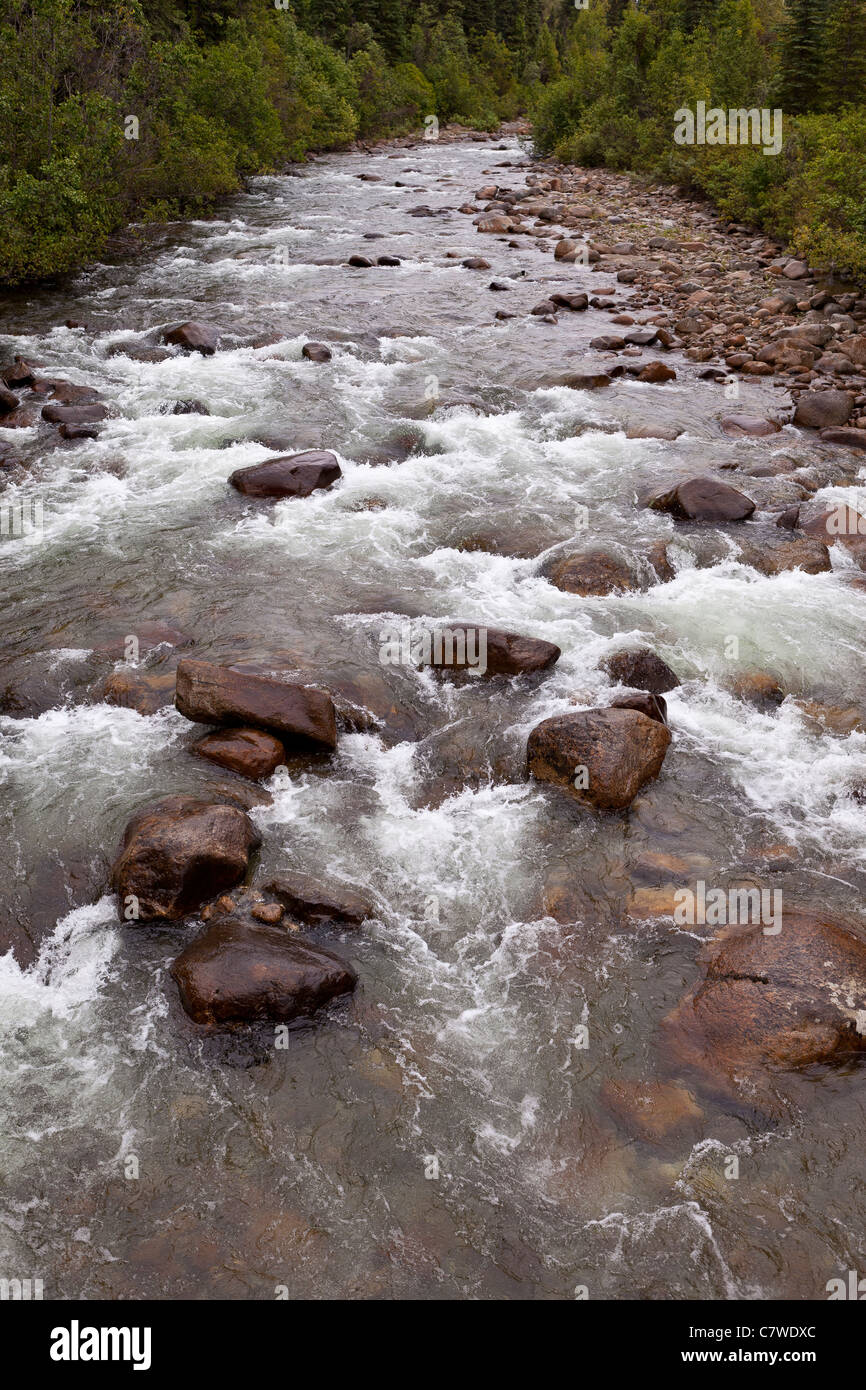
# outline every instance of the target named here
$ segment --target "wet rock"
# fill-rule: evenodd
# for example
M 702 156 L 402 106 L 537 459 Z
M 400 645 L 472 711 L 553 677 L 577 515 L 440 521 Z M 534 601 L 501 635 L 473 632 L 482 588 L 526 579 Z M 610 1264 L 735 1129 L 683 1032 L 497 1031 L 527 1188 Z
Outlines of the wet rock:
M 848 421 L 853 411 L 854 397 L 850 392 L 838 390 L 825 390 L 821 391 L 806 391 L 798 399 L 794 416 L 794 424 L 804 427 L 822 429 L 829 427 L 844 426 Z
M 98 696 L 104 703 L 134 710 L 144 716 L 149 716 L 173 704 L 175 691 L 175 673 L 158 673 L 128 669 L 114 672 L 105 679 Z
M 16 355 L 12 364 L 2 371 L 2 380 L 8 388 L 18 390 L 27 388 L 32 386 L 36 378 L 34 368 L 36 364 L 30 363 Z
M 774 576 L 790 570 L 800 569 L 809 574 L 817 574 L 831 570 L 832 566 L 827 546 L 818 537 L 804 536 L 794 539 L 779 537 L 763 538 L 761 542 L 741 543 L 740 550 L 743 561 L 767 576 Z
M 633 648 L 615 652 L 599 664 L 612 680 L 619 684 L 659 695 L 680 686 L 680 681 L 668 665 L 649 648 Z
M 462 260 L 462 266 L 469 269 L 478 270 L 485 270 L 490 269 L 490 263 L 482 257 L 469 257 Z
M 379 267 L 398 267 L 401 263 L 401 259 L 395 256 L 386 254 L 378 257 L 376 263 Z
M 781 427 L 774 421 L 755 416 L 743 415 L 729 415 L 722 418 L 721 426 L 725 434 L 735 437 L 761 437 L 768 436 L 779 431 Z
M 12 391 L 4 388 L 0 388 L 0 417 L 16 410 L 20 404 L 19 399 Z
M 662 695 L 641 692 L 616 698 L 611 703 L 611 708 L 636 710 L 649 718 L 657 720 L 663 724 L 667 724 L 667 705 Z
M 64 440 L 72 442 L 98 438 L 98 430 L 94 425 L 80 424 L 64 424 L 59 425 L 59 434 Z
M 866 452 L 866 429 L 856 428 L 835 427 L 820 430 L 820 437 L 823 441 L 843 447 L 854 449 Z
M 483 214 L 475 220 L 478 233 L 492 234 L 508 232 L 514 225 L 512 219 L 502 214 Z
M 97 423 L 107 418 L 108 412 L 105 406 L 98 403 L 79 405 L 68 405 L 49 403 L 42 408 L 41 414 L 43 419 L 49 423 L 68 425 L 83 425 Z
M 342 886 L 324 883 L 316 876 L 299 873 L 283 873 L 275 876 L 266 886 L 264 891 L 276 897 L 293 920 L 312 926 L 331 924 L 341 928 L 358 928 L 367 919 L 376 915 L 372 901 L 360 893 Z
M 260 903 L 251 908 L 249 915 L 257 921 L 272 925 L 276 925 L 283 919 L 284 909 L 279 903 Z
M 803 520 L 802 508 L 798 522 L 799 528 L 808 536 L 814 537 L 828 546 L 839 542 L 851 553 L 862 567 L 866 564 L 866 519 L 852 507 L 843 504 L 838 507 L 825 511 Z
M 358 980 L 354 969 L 335 955 L 271 924 L 253 925 L 230 918 L 217 921 L 179 955 L 170 968 L 185 1012 L 199 1025 L 221 1026 L 258 1021 L 286 1022 L 299 1017 L 309 1017 L 334 998 L 353 991 Z
M 179 920 L 245 878 L 251 853 L 260 844 L 260 837 L 245 813 L 234 807 L 185 796 L 169 797 L 139 811 L 126 826 L 120 851 L 112 870 L 112 886 L 118 895 L 121 920 L 135 899 L 137 914 L 128 921 Z
M 643 382 L 651 384 L 661 384 L 676 379 L 676 371 L 665 363 L 657 360 L 648 364 L 637 374 L 637 380 Z
M 711 477 L 697 477 L 682 483 L 648 501 L 647 505 L 652 509 L 665 512 L 680 520 L 727 522 L 745 520 L 755 512 L 755 503 L 734 488 Z
M 740 673 L 730 681 L 727 687 L 734 696 L 766 712 L 778 707 L 784 701 L 786 693 L 778 679 L 769 673 L 754 671 L 745 671 Z
M 174 416 L 192 414 L 197 414 L 205 416 L 209 416 L 210 412 L 206 405 L 196 399 L 187 399 L 174 402 L 170 407 L 165 407 L 165 412 Z
M 217 349 L 219 341 L 218 330 L 208 325 L 194 321 L 188 321 L 162 333 L 162 338 L 165 343 L 182 347 L 190 351 L 197 351 L 204 355 L 213 355 Z
M 569 373 L 562 377 L 559 384 L 575 390 L 592 390 L 605 388 L 611 384 L 612 376 L 604 373 Z
M 176 708 L 189 720 L 211 724 L 261 728 L 289 738 L 293 749 L 300 747 L 332 752 L 336 745 L 336 718 L 333 700 L 328 692 L 287 682 L 268 676 L 242 673 L 229 667 L 188 659 L 180 662 L 177 671 Z
M 590 347 L 599 351 L 617 351 L 621 349 L 625 346 L 625 339 L 619 336 L 610 334 L 605 334 L 593 338 L 590 342 Z
M 690 1092 L 684 1086 L 656 1081 L 636 1081 L 620 1079 L 604 1081 L 600 1091 L 600 1100 L 629 1135 L 638 1140 L 652 1144 L 660 1144 L 666 1141 L 691 1141 L 700 1134 L 704 1118 L 703 1112 Z
M 426 652 L 423 663 L 444 670 L 459 670 L 478 669 L 480 675 L 491 676 L 501 675 L 514 676 L 544 671 L 553 666 L 561 655 L 561 648 L 547 641 L 481 625 L 465 624 L 453 624 L 434 632 L 428 660 Z
M 565 293 L 559 292 L 551 295 L 550 300 L 556 308 L 563 308 L 576 312 L 585 311 L 588 307 L 588 296 L 584 293 Z
M 576 258 L 579 247 L 579 243 L 571 239 L 563 238 L 557 242 L 554 251 L 554 258 L 558 261 L 569 261 L 573 262 Z
M 629 806 L 642 786 L 657 776 L 661 768 L 671 737 L 665 726 L 637 711 L 610 708 L 555 716 L 542 722 L 530 734 L 527 751 L 528 770 L 535 778 L 562 786 L 578 802 L 599 809 L 623 809 Z
M 704 977 L 663 1022 L 663 1038 L 668 1055 L 715 1081 L 747 1080 L 764 1067 L 797 1068 L 816 1063 L 848 1060 L 866 1048 L 866 945 L 859 931 L 817 910 L 783 910 L 780 932 L 767 934 L 762 926 L 728 928 L 703 954 Z
M 324 363 L 332 360 L 332 351 L 325 344 L 317 342 L 311 342 L 304 345 L 302 349 L 302 356 L 307 359 L 319 363 Z
M 284 456 L 237 470 L 230 475 L 229 483 L 244 495 L 260 498 L 308 497 L 315 490 L 329 488 L 342 474 L 335 455 L 327 451 L 312 450 L 303 453 Z
M 550 583 L 563 591 L 584 596 L 604 596 L 614 592 L 633 590 L 636 586 L 636 580 L 628 566 L 603 551 L 593 551 L 559 560 L 551 568 L 548 575 Z
M 283 744 L 274 736 L 261 730 L 247 727 L 236 727 L 207 735 L 192 745 L 191 752 L 253 781 L 257 781 L 272 775 L 278 767 L 284 764 L 286 756 Z

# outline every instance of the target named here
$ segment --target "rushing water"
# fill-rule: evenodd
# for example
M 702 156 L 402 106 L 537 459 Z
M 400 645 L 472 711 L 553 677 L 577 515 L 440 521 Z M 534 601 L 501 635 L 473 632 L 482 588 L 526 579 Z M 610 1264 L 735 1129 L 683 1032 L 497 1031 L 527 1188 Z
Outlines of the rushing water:
M 657 1025 L 696 977 L 700 933 L 625 912 L 646 854 L 677 854 L 709 881 L 755 871 L 762 846 L 792 847 L 768 882 L 803 900 L 856 912 L 866 811 L 848 788 L 866 773 L 866 735 L 825 733 L 790 702 L 770 714 L 733 699 L 724 686 L 738 669 L 772 670 L 790 688 L 843 706 L 863 701 L 862 597 L 842 556 L 829 574 L 762 577 L 718 537 L 715 557 L 681 539 L 675 579 L 623 596 L 585 599 L 559 592 L 539 572 L 545 559 L 587 539 L 576 531 L 579 508 L 589 508 L 592 543 L 632 557 L 675 535 L 671 520 L 634 505 L 648 485 L 719 462 L 814 457 L 793 430 L 759 442 L 722 437 L 723 390 L 680 359 L 678 381 L 663 388 L 626 381 L 594 394 L 535 384 L 580 362 L 605 314 L 563 315 L 555 327 L 525 314 L 553 285 L 591 286 L 590 271 L 476 232 L 456 210 L 497 162 L 525 159 L 514 141 L 501 153 L 473 143 L 323 159 L 292 177 L 259 179 L 215 221 L 178 224 L 120 264 L 98 266 L 65 288 L 9 300 L 0 312 L 2 356 L 35 354 L 53 374 L 98 387 L 117 412 L 94 441 L 38 455 L 33 432 L 0 430 L 0 441 L 33 456 L 29 473 L 9 473 L 5 494 L 44 502 L 44 539 L 3 542 L 3 680 L 54 682 L 58 698 L 39 717 L 0 716 L 4 882 L 22 920 L 50 883 L 74 870 L 81 891 L 28 965 L 0 958 L 2 1141 L 0 1273 L 44 1279 L 46 1297 L 272 1298 L 280 1285 L 293 1297 L 570 1298 L 579 1284 L 594 1298 L 822 1297 L 827 1278 L 863 1264 L 863 1071 L 813 1071 L 766 1109 L 704 1099 L 701 1137 L 656 1148 L 633 1141 L 598 1099 L 607 1080 L 667 1078 L 657 1052 Z M 254 816 L 264 835 L 260 873 L 289 867 L 357 884 L 375 896 L 378 920 L 331 945 L 351 958 L 361 978 L 356 996 L 275 1049 L 266 1033 L 207 1039 L 182 1015 L 166 967 L 197 928 L 121 929 L 104 873 L 130 812 L 160 795 L 208 789 L 221 779 L 186 751 L 197 731 L 170 708 L 148 718 L 86 696 L 120 656 L 118 639 L 158 620 L 183 630 L 203 657 L 294 665 L 377 714 L 380 725 L 343 733 L 332 761 L 298 760 Z M 524 777 L 526 734 L 543 717 L 611 693 L 597 660 L 625 637 L 650 643 L 684 679 L 668 699 L 674 739 L 662 775 L 624 816 L 595 817 Z M 412 617 L 479 621 L 556 641 L 564 655 L 541 683 L 454 685 L 378 661 L 382 626 Z M 267 458 L 267 437 L 336 450 L 345 475 L 334 490 L 274 506 L 248 503 L 225 485 L 231 470 Z M 159 324 L 193 317 L 221 325 L 226 350 L 149 362 L 122 350 Z M 650 422 L 681 425 L 676 443 L 626 438 L 626 429 Z M 354 271 L 343 264 L 352 252 L 400 255 L 399 268 Z M 759 381 L 744 387 L 745 409 L 779 407 L 779 393 Z M 332 344 L 328 366 L 300 358 L 310 338 Z M 165 414 L 166 404 L 195 398 L 210 414 Z M 493 270 L 467 271 L 456 258 L 481 250 Z M 449 209 L 430 218 L 407 215 L 420 202 Z M 493 179 L 519 186 L 525 174 L 504 168 Z M 724 1178 L 729 1155 L 740 1157 L 739 1179 Z

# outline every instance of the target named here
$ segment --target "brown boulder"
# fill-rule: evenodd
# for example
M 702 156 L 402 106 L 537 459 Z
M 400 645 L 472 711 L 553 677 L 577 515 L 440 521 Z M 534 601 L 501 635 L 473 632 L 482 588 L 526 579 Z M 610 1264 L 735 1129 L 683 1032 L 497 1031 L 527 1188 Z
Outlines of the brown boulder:
M 471 624 L 454 624 L 433 633 L 429 658 L 422 663 L 443 670 L 459 670 L 476 669 L 484 676 L 529 674 L 548 669 L 555 664 L 561 654 L 561 649 L 550 642 L 502 630 Z
M 238 727 L 206 735 L 192 746 L 191 752 L 253 781 L 257 781 L 272 775 L 277 768 L 285 763 L 286 756 L 283 744 L 273 735 L 254 728 Z
M 335 997 L 354 991 L 358 978 L 353 968 L 334 954 L 270 924 L 254 925 L 231 918 L 216 921 L 175 959 L 169 972 L 177 983 L 183 1008 L 196 1023 L 215 1026 L 258 1021 L 284 1022 L 300 1017 L 309 1017 Z
M 667 664 L 648 648 L 635 648 L 615 652 L 600 663 L 602 669 L 617 683 L 657 695 L 672 690 L 680 685 L 679 679 Z
M 657 360 L 648 364 L 637 374 L 637 380 L 648 384 L 662 384 L 668 381 L 676 379 L 676 371 L 665 363 Z
M 822 391 L 806 391 L 798 399 L 794 416 L 794 423 L 799 426 L 820 429 L 837 426 L 845 426 L 853 411 L 854 397 L 852 393 L 839 390 L 824 390 Z
M 213 355 L 217 349 L 219 338 L 217 330 L 205 324 L 194 321 L 187 321 L 170 330 L 165 331 L 162 336 L 165 343 L 180 346 L 190 351 L 197 351 L 205 355 Z
M 818 537 L 803 536 L 796 538 L 765 538 L 761 541 L 740 546 L 742 560 L 765 575 L 772 577 L 787 571 L 799 569 L 809 574 L 816 574 L 832 570 L 828 548 Z
M 12 391 L 5 388 L 0 388 L 0 415 L 4 415 L 15 411 L 19 406 L 20 402 L 18 397 Z
M 728 435 L 734 437 L 764 437 L 780 431 L 781 426 L 774 421 L 761 417 L 745 415 L 730 415 L 722 418 L 721 423 L 722 430 Z
M 623 809 L 629 806 L 643 785 L 658 775 L 671 739 L 669 731 L 660 723 L 636 711 L 614 708 L 603 710 L 596 709 L 549 718 L 534 728 L 529 737 L 527 751 L 529 773 L 538 779 L 563 786 L 578 802 L 600 809 Z
M 772 926 L 730 927 L 708 947 L 703 957 L 705 974 L 662 1024 L 666 1048 L 676 1061 L 729 1083 L 765 1066 L 794 1067 L 849 1058 L 866 1048 L 866 943 L 858 932 L 818 911 L 783 910 L 780 932 Z
M 342 474 L 336 458 L 331 452 L 313 450 L 293 455 L 288 455 L 237 470 L 230 475 L 229 483 L 244 495 L 261 498 L 307 497 L 315 490 L 329 488 Z
M 263 890 L 276 897 L 293 920 L 314 926 L 330 923 L 343 928 L 358 928 L 366 919 L 375 915 L 375 910 L 371 902 L 361 894 L 347 888 L 322 883 L 316 876 L 299 873 L 278 874 Z
M 325 344 L 317 342 L 309 342 L 304 345 L 302 349 L 302 356 L 307 359 L 319 363 L 323 363 L 331 360 L 332 356 L 332 351 Z
M 586 596 L 605 596 L 617 591 L 633 590 L 636 586 L 635 578 L 628 566 L 602 551 L 593 551 L 561 559 L 552 566 L 548 576 L 551 584 L 565 592 Z
M 833 427 L 820 430 L 820 438 L 824 441 L 840 446 L 862 451 L 866 451 L 866 429 L 849 427 Z
M 245 877 L 251 852 L 260 844 L 260 837 L 245 813 L 235 807 L 182 796 L 166 798 L 138 812 L 127 824 L 120 851 L 112 870 L 112 885 L 119 897 L 120 918 L 133 921 L 179 920 Z M 131 898 L 137 901 L 136 911 L 126 918 Z
M 108 414 L 106 407 L 98 403 L 78 405 L 68 405 L 49 403 L 42 408 L 41 414 L 43 419 L 49 423 L 71 425 L 79 425 L 96 423 L 105 419 Z
M 295 746 L 331 751 L 336 747 L 336 717 L 332 698 L 327 691 L 285 682 L 269 676 L 241 673 L 228 667 L 194 660 L 183 660 L 177 668 L 176 708 L 187 718 L 198 722 L 221 725 L 248 725 L 291 737 Z
M 755 509 L 755 503 L 743 494 L 726 484 L 709 477 L 697 477 L 676 485 L 671 489 L 651 499 L 647 504 L 651 509 L 666 512 L 680 520 L 728 522 L 743 520 L 751 516 Z

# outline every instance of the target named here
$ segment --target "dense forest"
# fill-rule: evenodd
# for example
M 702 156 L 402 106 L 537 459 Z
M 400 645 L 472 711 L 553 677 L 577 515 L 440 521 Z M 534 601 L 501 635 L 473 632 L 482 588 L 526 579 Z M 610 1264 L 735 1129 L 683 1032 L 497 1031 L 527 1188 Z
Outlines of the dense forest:
M 731 216 L 775 230 L 812 258 L 866 275 L 866 0 L 711 0 L 397 0 L 151 0 L 0 0 L 0 283 L 15 285 L 68 270 L 100 254 L 108 235 L 131 218 L 156 219 L 201 212 L 253 173 L 270 171 L 313 150 L 336 149 L 352 141 L 423 129 L 426 116 L 488 129 L 525 111 L 534 114 L 537 149 L 566 160 L 642 171 L 708 193 Z M 785 116 L 784 149 L 775 158 L 754 147 L 682 146 L 672 140 L 676 109 L 699 102 L 726 107 L 779 107 Z

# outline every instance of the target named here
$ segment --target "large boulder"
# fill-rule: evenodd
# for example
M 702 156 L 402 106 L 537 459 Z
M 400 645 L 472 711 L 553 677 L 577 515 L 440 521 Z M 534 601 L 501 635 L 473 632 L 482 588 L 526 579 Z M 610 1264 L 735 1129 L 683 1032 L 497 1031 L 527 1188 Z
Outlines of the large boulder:
M 176 675 L 176 707 L 187 719 L 208 724 L 249 726 L 269 730 L 279 735 L 290 736 L 295 747 L 332 751 L 336 746 L 336 716 L 333 701 L 329 692 L 282 681 L 270 676 L 244 673 L 225 666 L 187 659 L 179 663 Z
M 213 355 L 218 347 L 219 337 L 217 330 L 210 326 L 197 321 L 187 321 L 163 333 L 163 341 L 168 344 L 180 346 L 190 351 L 197 351 L 204 355 Z
M 744 520 L 752 515 L 756 504 L 746 496 L 729 485 L 710 477 L 697 477 L 676 485 L 672 488 L 652 498 L 647 504 L 652 509 L 665 512 L 680 520 L 727 522 Z
M 800 426 L 819 429 L 846 425 L 852 413 L 854 404 L 854 394 L 839 390 L 824 390 L 822 391 L 806 391 L 798 399 L 793 422 Z
M 214 732 L 205 736 L 193 745 L 191 751 L 196 755 L 254 781 L 271 776 L 279 766 L 285 763 L 286 757 L 284 746 L 274 735 L 255 728 L 239 727 Z
M 615 652 L 603 660 L 600 665 L 610 678 L 619 684 L 659 695 L 678 687 L 681 682 L 669 666 L 649 648 L 629 648 Z
M 329 451 L 310 450 L 296 455 L 287 455 L 237 470 L 230 475 L 229 483 L 244 495 L 262 498 L 308 497 L 314 490 L 329 488 L 341 475 L 341 468 L 335 456 Z
M 358 979 L 353 968 L 337 956 L 276 926 L 243 922 L 233 918 L 220 919 L 179 955 L 170 968 L 186 1013 L 198 1024 L 221 1026 L 258 1021 L 287 1022 L 299 1017 L 309 1017 L 335 997 L 353 991 Z
M 668 728 L 638 711 L 612 708 L 604 710 L 595 709 L 556 716 L 543 721 L 530 734 L 527 751 L 529 772 L 536 778 L 562 786 L 579 802 L 600 809 L 623 809 L 629 806 L 643 785 L 659 774 L 671 737 Z
M 265 891 L 277 898 L 294 921 L 316 926 L 328 923 L 343 928 L 357 928 L 368 918 L 376 914 L 370 899 L 350 889 L 324 883 L 317 877 L 301 873 L 278 873 L 266 886 Z
M 484 676 L 530 674 L 549 669 L 560 657 L 561 649 L 554 644 L 543 640 L 477 624 L 452 624 L 432 632 L 429 653 L 424 653 L 425 659 L 422 663 L 443 671 L 476 669 Z
M 704 976 L 662 1023 L 666 1051 L 676 1062 L 729 1084 L 767 1066 L 787 1068 L 845 1059 L 866 1049 L 866 943 L 861 930 L 839 922 L 819 911 L 783 910 L 778 925 L 729 926 L 703 953 Z
M 204 903 L 240 882 L 247 872 L 250 854 L 260 844 L 260 837 L 245 813 L 236 807 L 178 795 L 164 799 L 139 811 L 128 823 L 111 875 L 112 885 L 118 894 L 121 917 L 129 921 L 178 920 L 199 908 Z
M 866 518 L 849 505 L 843 503 L 838 506 L 824 511 L 806 520 L 798 519 L 798 526 L 808 537 L 815 538 L 827 547 L 839 542 L 848 549 L 862 568 L 866 563 Z

